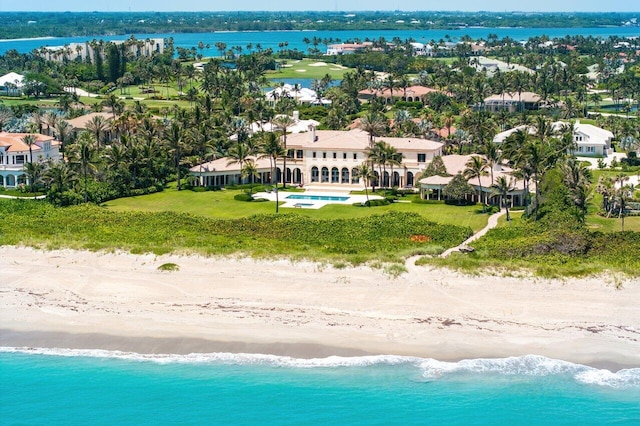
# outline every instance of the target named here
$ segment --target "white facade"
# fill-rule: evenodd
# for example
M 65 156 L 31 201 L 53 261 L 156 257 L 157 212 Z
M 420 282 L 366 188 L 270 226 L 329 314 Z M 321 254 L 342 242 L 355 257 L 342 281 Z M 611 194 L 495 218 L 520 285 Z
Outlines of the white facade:
M 613 133 L 609 131 L 590 124 L 585 124 L 575 121 L 573 131 L 573 139 L 576 145 L 576 149 L 571 154 L 578 156 L 606 156 L 612 153 L 611 142 L 613 138 Z M 493 139 L 494 143 L 502 143 L 512 134 L 519 130 L 526 130 L 531 134 L 535 134 L 535 128 L 531 126 L 522 125 L 497 134 Z M 568 125 L 569 123 L 557 121 L 552 124 L 554 131 L 558 131 L 564 126 Z
M 14 133 L 0 132 L 0 186 L 8 188 L 14 188 L 21 184 L 29 184 L 27 175 L 24 170 L 24 165 L 30 161 L 29 147 L 21 140 L 28 134 L 22 133 Z M 36 142 L 31 149 L 34 162 L 44 162 L 49 160 L 56 161 L 60 160 L 59 147 L 60 143 L 50 136 L 35 134 L 36 138 Z
M 307 133 L 287 134 L 287 143 L 288 156 L 284 170 L 284 159 L 277 159 L 276 176 L 277 181 L 302 186 L 332 186 L 346 188 L 361 188 L 363 183 L 353 170 L 367 160 L 366 150 L 369 145 L 369 137 L 367 133 L 357 129 L 349 131 L 329 131 L 317 130 L 312 126 Z M 374 170 L 381 184 L 385 186 L 413 187 L 416 183 L 415 176 L 423 171 L 435 156 L 441 155 L 443 143 L 415 138 L 377 138 L 386 142 L 404 155 L 402 164 L 391 169 L 390 165 L 381 171 L 377 165 Z M 228 164 L 228 159 L 220 159 L 190 168 L 191 175 L 197 178 L 199 186 L 223 186 L 240 182 L 240 164 Z M 256 160 L 256 166 L 265 184 L 271 182 L 271 165 L 268 159 Z

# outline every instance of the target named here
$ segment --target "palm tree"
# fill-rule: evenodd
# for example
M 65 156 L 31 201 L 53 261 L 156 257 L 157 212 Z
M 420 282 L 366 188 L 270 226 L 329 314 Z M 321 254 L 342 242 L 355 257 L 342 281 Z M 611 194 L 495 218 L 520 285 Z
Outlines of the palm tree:
M 271 177 L 271 183 L 277 185 L 276 177 L 276 173 L 277 159 L 285 156 L 286 152 L 282 146 L 278 137 L 272 132 L 264 132 L 262 136 L 262 142 L 260 148 L 262 154 L 261 158 L 264 157 L 269 157 L 272 172 Z
M 375 176 L 373 171 L 366 162 L 365 161 L 354 169 L 354 171 L 363 181 L 367 202 L 367 206 L 371 207 L 370 206 L 368 194 L 368 188 L 370 180 L 374 178 Z
M 494 184 L 494 171 L 495 165 L 499 163 L 501 158 L 501 154 L 497 145 L 493 141 L 489 140 L 484 143 L 482 147 L 482 152 L 486 158 L 490 170 L 491 178 L 491 183 Z
M 249 194 L 253 194 L 254 179 L 259 176 L 259 174 L 255 163 L 252 159 L 248 159 L 243 163 L 241 170 L 241 178 L 250 178 L 250 190 Z
M 96 147 L 99 152 L 100 149 L 100 142 L 103 136 L 103 135 L 107 128 L 107 124 L 105 119 L 101 116 L 97 115 L 92 118 L 85 126 L 88 131 L 92 132 L 95 138 L 97 146 Z
M 87 132 L 82 132 L 76 142 L 71 146 L 69 158 L 70 164 L 79 167 L 83 179 L 84 187 L 84 202 L 88 202 L 88 179 L 89 173 L 95 169 L 94 165 L 95 159 L 95 149 L 91 134 Z
M 285 154 L 283 158 L 283 171 L 282 175 L 283 184 L 283 188 L 286 188 L 286 177 L 287 171 L 286 164 L 286 160 L 288 156 L 287 143 L 287 129 L 295 124 L 295 120 L 291 117 L 287 115 L 281 115 L 274 118 L 273 122 L 278 129 L 282 130 L 283 134 L 283 147 Z
M 497 181 L 491 185 L 491 190 L 492 196 L 496 196 L 500 197 L 500 208 L 504 204 L 506 211 L 506 220 L 509 221 L 511 220 L 509 210 L 509 203 L 504 202 L 511 192 L 515 190 L 515 186 L 513 182 L 513 178 L 509 178 L 508 181 L 506 176 L 503 175 L 498 177 Z
M 181 174 L 180 163 L 182 159 L 184 144 L 183 138 L 184 134 L 182 127 L 175 122 L 172 122 L 168 130 L 165 134 L 165 142 L 166 142 L 170 152 L 172 154 L 177 177 L 177 188 L 179 192 L 181 189 Z
M 466 168 L 464 171 L 464 178 L 469 179 L 477 178 L 479 186 L 478 201 L 482 203 L 482 208 L 483 214 L 485 211 L 485 203 L 482 199 L 483 188 L 481 181 L 481 177 L 487 175 L 487 162 L 485 158 L 475 155 L 477 156 L 472 156 L 466 164 Z
M 11 110 L 3 106 L 0 109 L 0 132 L 2 131 L 4 126 L 13 118 L 13 114 Z
M 32 134 L 27 134 L 22 138 L 22 142 L 23 142 L 28 146 L 29 152 L 29 163 L 33 163 L 33 154 L 32 152 L 33 146 L 36 142 L 36 136 Z
M 360 120 L 359 128 L 369 134 L 369 143 L 372 147 L 375 136 L 376 137 L 381 135 L 385 129 L 387 124 L 387 120 L 382 114 L 372 111 L 370 111 L 363 117 Z
M 591 172 L 587 167 L 583 165 L 574 158 L 569 158 L 560 168 L 563 175 L 563 183 L 569 191 L 569 195 L 573 204 L 577 207 L 580 215 L 580 220 L 584 221 L 587 210 L 587 203 L 589 196 L 589 191 L 591 180 Z
M 229 160 L 227 164 L 228 166 L 232 164 L 239 164 L 241 170 L 249 159 L 251 153 L 249 148 L 246 144 L 242 143 L 237 143 L 228 151 L 227 156 Z
M 57 134 L 57 138 L 61 143 L 61 147 L 60 152 L 61 150 L 64 160 L 65 152 L 65 142 L 68 136 L 72 129 L 70 124 L 66 121 L 62 119 L 58 119 L 55 125 L 55 129 Z
M 58 193 L 64 192 L 70 188 L 76 180 L 76 175 L 66 162 L 51 162 L 43 176 L 43 180 L 52 193 Z
M 34 196 L 36 192 L 37 186 L 41 179 L 43 175 L 46 166 L 42 163 L 36 163 L 30 162 L 25 165 L 24 169 L 28 177 L 31 190 Z

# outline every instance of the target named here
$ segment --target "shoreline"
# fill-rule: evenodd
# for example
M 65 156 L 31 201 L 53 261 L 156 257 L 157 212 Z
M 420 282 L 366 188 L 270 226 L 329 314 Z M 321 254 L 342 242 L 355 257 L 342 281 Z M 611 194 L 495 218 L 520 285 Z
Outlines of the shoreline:
M 533 354 L 609 370 L 640 366 L 640 314 L 636 305 L 640 297 L 640 285 L 629 280 L 619 290 L 597 278 L 554 280 L 535 278 L 468 276 L 448 270 L 415 266 L 396 279 L 368 267 L 338 269 L 309 262 L 169 255 L 162 256 L 64 250 L 43 251 L 30 248 L 1 246 L 0 257 L 0 346 L 115 350 L 140 353 L 167 353 L 176 354 L 222 352 L 267 354 L 305 358 L 336 356 L 397 355 L 452 361 L 474 358 L 501 358 Z M 157 267 L 171 261 L 181 268 L 175 272 L 160 272 Z

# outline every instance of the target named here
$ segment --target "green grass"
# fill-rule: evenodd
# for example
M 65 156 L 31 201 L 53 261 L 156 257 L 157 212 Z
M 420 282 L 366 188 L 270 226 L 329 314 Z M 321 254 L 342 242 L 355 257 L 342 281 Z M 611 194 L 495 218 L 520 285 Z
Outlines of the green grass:
M 327 73 L 335 80 L 343 79 L 344 74 L 350 69 L 346 68 L 342 69 L 342 66 L 335 64 L 329 63 L 325 66 L 309 66 L 312 64 L 323 62 L 322 60 L 308 59 L 301 60 L 288 60 L 285 67 L 275 71 L 270 71 L 265 74 L 268 79 L 294 79 L 298 78 L 311 79 L 322 79 Z
M 106 250 L 122 249 L 135 253 L 198 253 L 206 255 L 227 255 L 236 254 L 264 257 L 286 256 L 290 258 L 335 262 L 344 266 L 366 263 L 378 265 L 392 275 L 402 274 L 402 267 L 390 267 L 389 264 L 402 264 L 407 256 L 418 253 L 435 252 L 458 244 L 472 234 L 469 228 L 434 223 L 417 214 L 396 212 L 347 219 L 331 218 L 312 218 L 297 214 L 266 214 L 229 219 L 210 218 L 177 212 L 146 212 L 136 211 L 118 212 L 93 205 L 84 205 L 65 208 L 56 208 L 46 202 L 29 202 L 17 200 L 0 200 L 0 240 L 9 245 L 21 244 L 49 249 L 66 247 L 75 249 Z M 238 203 L 250 208 L 254 203 Z M 17 227 L 23 230 L 19 233 L 14 231 Z
M 158 212 L 169 211 L 192 214 L 210 218 L 233 218 L 246 217 L 258 214 L 270 214 L 275 212 L 275 202 L 252 203 L 240 202 L 232 198 L 240 191 L 236 190 L 197 192 L 188 190 L 178 191 L 173 187 L 161 192 L 143 196 L 123 198 L 107 202 L 103 205 L 111 210 L 123 212 L 130 211 Z M 367 208 L 348 205 L 328 205 L 317 210 L 307 209 L 280 209 L 281 214 L 292 214 L 305 216 L 318 219 L 340 219 L 361 218 L 388 212 L 395 212 L 416 213 L 428 220 L 440 223 L 469 227 L 475 232 L 487 225 L 488 215 L 482 213 L 480 206 L 455 206 L 439 204 L 391 203 L 392 205 Z

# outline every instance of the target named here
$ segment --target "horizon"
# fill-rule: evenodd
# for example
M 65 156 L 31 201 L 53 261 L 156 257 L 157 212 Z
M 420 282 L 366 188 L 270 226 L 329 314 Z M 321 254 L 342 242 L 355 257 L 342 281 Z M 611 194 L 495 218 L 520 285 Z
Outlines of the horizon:
M 7 12 L 211 12 L 232 13 L 255 12 L 414 12 L 509 13 L 629 13 L 640 12 L 640 3 L 635 0 L 621 0 L 603 5 L 602 1 L 590 0 L 567 0 L 560 2 L 553 0 L 539 0 L 526 5 L 519 5 L 516 10 L 511 0 L 496 0 L 478 10 L 476 0 L 449 0 L 447 9 L 438 9 L 443 6 L 435 1 L 413 0 L 397 1 L 395 5 L 385 0 L 335 0 L 323 3 L 321 7 L 315 7 L 305 4 L 303 8 L 292 6 L 288 0 L 271 0 L 265 8 L 265 2 L 256 0 L 236 0 L 234 9 L 225 9 L 230 5 L 204 7 L 200 1 L 188 0 L 180 2 L 178 9 L 175 2 L 168 0 L 139 0 L 135 2 L 128 0 L 114 0 L 102 3 L 98 9 L 95 3 L 77 0 L 68 0 L 58 3 L 41 0 L 25 0 L 19 3 L 0 0 L 0 10 Z

